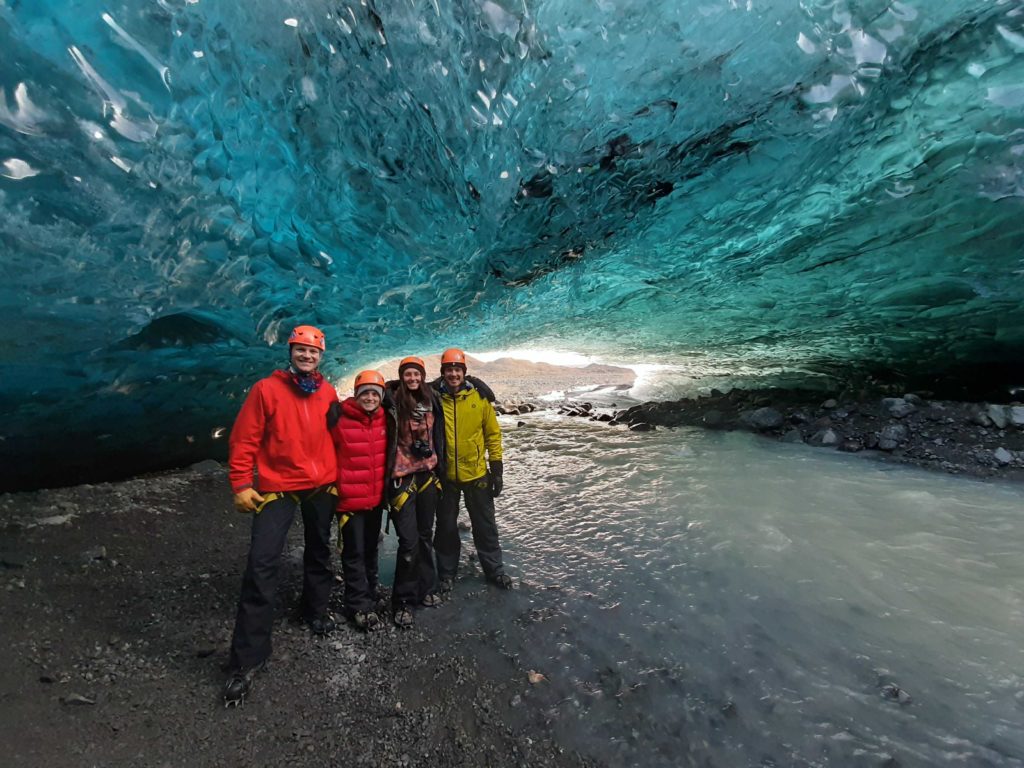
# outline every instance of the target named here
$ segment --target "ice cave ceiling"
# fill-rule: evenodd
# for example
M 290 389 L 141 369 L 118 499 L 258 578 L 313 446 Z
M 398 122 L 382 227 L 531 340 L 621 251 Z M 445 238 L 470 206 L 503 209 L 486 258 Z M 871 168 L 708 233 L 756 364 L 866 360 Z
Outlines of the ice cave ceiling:
M 529 345 L 572 349 L 621 360 L 689 360 L 814 376 L 864 371 L 933 378 L 972 369 L 997 377 L 1017 375 L 1024 346 L 1022 270 L 1024 171 L 1024 2 L 1004 0 L 454 0 L 0 0 L 0 377 L 0 483 L 24 487 L 43 473 L 73 482 L 103 464 L 159 465 L 210 451 L 210 425 L 228 423 L 249 383 L 283 359 L 282 337 L 296 321 L 323 325 L 330 343 L 329 367 L 338 372 L 386 356 L 457 344 L 479 349 Z

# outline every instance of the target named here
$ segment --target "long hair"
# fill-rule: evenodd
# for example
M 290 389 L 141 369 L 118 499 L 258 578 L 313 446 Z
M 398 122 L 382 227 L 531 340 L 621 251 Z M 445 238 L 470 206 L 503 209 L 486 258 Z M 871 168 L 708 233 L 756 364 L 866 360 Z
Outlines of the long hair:
M 421 381 L 418 391 L 409 390 L 403 380 L 399 379 L 395 397 L 400 425 L 412 419 L 418 404 L 428 411 L 432 411 L 434 406 L 434 396 L 432 388 L 426 380 Z

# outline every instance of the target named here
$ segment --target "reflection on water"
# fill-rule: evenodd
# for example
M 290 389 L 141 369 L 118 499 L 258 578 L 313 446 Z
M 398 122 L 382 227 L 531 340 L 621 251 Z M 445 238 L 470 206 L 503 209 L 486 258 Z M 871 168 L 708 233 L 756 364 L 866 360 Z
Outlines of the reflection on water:
M 547 413 L 505 421 L 506 485 L 498 507 L 507 562 L 524 586 L 506 599 L 465 597 L 443 609 L 446 623 L 500 630 L 502 650 L 548 676 L 544 716 L 566 744 L 611 765 L 713 765 L 1024 766 L 1023 597 L 1021 490 L 898 468 L 847 455 L 764 441 L 742 434 L 678 430 L 638 434 Z

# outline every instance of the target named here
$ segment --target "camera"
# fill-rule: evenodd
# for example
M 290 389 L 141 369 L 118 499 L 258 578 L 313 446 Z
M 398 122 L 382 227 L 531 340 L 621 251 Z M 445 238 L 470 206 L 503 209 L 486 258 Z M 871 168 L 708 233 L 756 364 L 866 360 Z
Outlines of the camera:
M 413 441 L 410 447 L 410 452 L 415 458 L 425 459 L 430 457 L 433 455 L 433 451 L 428 441 L 422 439 L 418 439 Z

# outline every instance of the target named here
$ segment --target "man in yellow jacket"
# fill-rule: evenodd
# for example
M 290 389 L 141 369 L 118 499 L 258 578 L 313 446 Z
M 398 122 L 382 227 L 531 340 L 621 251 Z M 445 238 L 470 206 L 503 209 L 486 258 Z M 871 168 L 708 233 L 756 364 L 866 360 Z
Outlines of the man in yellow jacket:
M 471 522 L 473 539 L 481 566 L 488 581 L 506 589 L 511 589 L 514 583 L 504 572 L 493 498 L 500 494 L 503 484 L 502 443 L 500 429 L 493 406 L 467 378 L 466 356 L 462 350 L 451 348 L 442 353 L 441 366 L 442 379 L 437 386 L 444 412 L 446 447 L 446 470 L 442 479 L 442 494 L 438 505 L 434 543 L 440 592 L 450 592 L 457 572 L 461 546 L 457 522 L 460 497 L 464 497 Z

